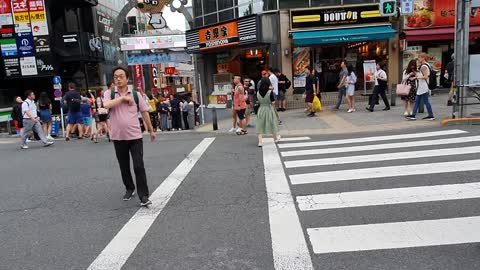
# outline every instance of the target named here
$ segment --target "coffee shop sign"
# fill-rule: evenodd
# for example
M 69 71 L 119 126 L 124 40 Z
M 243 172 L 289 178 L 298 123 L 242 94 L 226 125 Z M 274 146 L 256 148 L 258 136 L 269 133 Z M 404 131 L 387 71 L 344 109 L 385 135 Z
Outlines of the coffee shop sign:
M 349 11 L 345 12 L 340 12 L 328 13 L 324 14 L 324 21 L 327 22 L 337 22 L 349 20 L 357 20 L 358 18 L 358 12 L 356 11 Z

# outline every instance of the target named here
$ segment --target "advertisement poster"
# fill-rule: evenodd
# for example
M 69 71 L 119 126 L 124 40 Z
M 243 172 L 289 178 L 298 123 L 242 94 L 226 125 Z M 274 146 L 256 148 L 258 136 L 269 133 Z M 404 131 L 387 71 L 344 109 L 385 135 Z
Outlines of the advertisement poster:
M 24 76 L 34 75 L 38 75 L 36 61 L 35 57 L 23 57 L 21 58 L 20 59 L 20 64 L 21 74 Z
M 363 65 L 364 73 L 364 82 L 367 83 L 371 82 L 375 82 L 375 74 L 374 76 L 376 69 L 376 61 L 374 60 L 366 60 L 368 61 L 364 61 Z
M 112 37 L 113 29 L 113 18 L 108 15 L 98 10 L 97 11 L 97 20 L 99 24 L 99 34 L 103 41 L 110 42 Z
M 5 26 L 0 26 L 0 38 L 13 38 L 14 36 L 14 29 L 13 25 L 8 26 L 4 25 Z
M 17 48 L 16 41 L 15 39 L 0 39 L 0 47 L 2 54 L 2 56 L 6 57 L 10 57 L 17 56 L 18 54 Z
M 52 59 L 50 55 L 45 55 L 41 56 L 37 56 L 36 59 L 37 69 L 38 75 L 49 75 L 54 74 L 54 68 Z
M 172 52 L 168 53 L 151 53 L 129 54 L 127 56 L 127 61 L 128 65 L 137 65 L 156 64 L 172 62 L 178 62 L 185 63 L 191 61 L 191 56 L 184 52 Z
M 469 84 L 473 84 L 480 85 L 480 76 L 477 75 L 480 74 L 480 54 L 475 54 L 477 55 L 470 55 L 470 67 L 469 80 Z
M 440 85 L 440 77 L 442 66 L 442 48 L 429 48 L 428 50 L 428 54 L 430 58 L 428 61 L 429 63 L 433 68 L 437 75 L 437 85 Z
M 12 25 L 13 23 L 13 21 L 11 9 L 11 5 L 10 0 L 0 0 L 0 27 L 4 25 Z
M 20 57 L 29 56 L 33 56 L 35 52 L 35 50 L 33 46 L 33 37 L 31 33 L 25 33 L 17 33 L 17 37 L 16 41 L 19 54 Z
M 455 25 L 455 21 L 456 7 L 455 1 L 451 0 L 415 0 L 414 15 L 406 16 L 405 21 L 405 29 L 415 29 L 437 27 L 451 27 Z M 474 16 L 470 17 L 470 25 L 476 25 L 480 24 L 480 12 L 474 12 Z
M 33 37 L 35 50 L 36 54 L 49 54 L 50 52 L 49 36 L 39 36 L 37 37 Z
M 310 66 L 310 48 L 295 48 L 293 54 L 293 60 L 294 84 L 294 88 L 302 88 L 306 86 L 306 79 L 305 68 L 309 66 Z
M 404 71 L 407 67 L 409 62 L 412 60 L 418 59 L 418 55 L 422 52 L 422 46 L 408 46 L 405 50 L 403 54 L 403 69 Z
M 21 75 L 20 72 L 20 66 L 18 58 L 4 58 L 4 65 L 6 77 L 18 76 Z
M 33 34 L 33 36 L 42 36 L 47 35 L 49 34 L 48 29 L 48 25 L 45 10 L 45 4 L 43 0 L 29 0 L 28 5 L 29 3 L 29 11 L 30 17 L 31 27 Z
M 142 65 L 135 65 L 133 66 L 134 76 L 133 75 L 134 83 L 134 88 L 139 89 L 145 89 L 144 87 L 143 74 Z
M 15 33 L 31 32 L 29 13 L 28 11 L 29 9 L 27 0 L 11 0 L 11 4 L 12 8 L 14 21 L 15 25 Z

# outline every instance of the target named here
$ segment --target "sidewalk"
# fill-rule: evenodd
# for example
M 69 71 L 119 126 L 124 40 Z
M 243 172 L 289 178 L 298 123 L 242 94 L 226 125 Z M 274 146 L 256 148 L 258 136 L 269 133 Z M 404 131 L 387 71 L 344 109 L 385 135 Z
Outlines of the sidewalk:
M 391 111 L 381 111 L 384 107 L 383 103 L 380 99 L 380 104 L 375 107 L 376 111 L 372 113 L 366 110 L 367 103 L 365 101 L 356 103 L 357 112 L 351 113 L 347 113 L 347 105 L 343 104 L 339 111 L 333 111 L 334 106 L 326 106 L 322 112 L 317 113 L 317 117 L 312 118 L 308 118 L 302 109 L 290 110 L 280 113 L 280 117 L 283 123 L 280 133 L 281 135 L 296 136 L 322 134 L 333 134 L 363 132 L 380 131 L 420 128 L 440 126 L 440 121 L 445 118 L 449 118 L 452 114 L 452 107 L 447 107 L 446 102 L 448 97 L 448 93 L 441 93 L 429 98 L 436 118 L 436 121 L 424 121 L 420 119 L 426 116 L 427 111 L 425 107 L 425 113 L 417 115 L 417 121 L 406 121 L 403 115 L 403 101 L 397 96 L 396 107 L 391 107 Z M 231 119 L 226 119 L 218 122 L 219 133 L 226 133 L 231 127 Z M 197 132 L 213 132 L 212 125 L 210 124 L 198 128 Z M 254 134 L 256 129 L 250 128 L 249 130 L 250 134 Z

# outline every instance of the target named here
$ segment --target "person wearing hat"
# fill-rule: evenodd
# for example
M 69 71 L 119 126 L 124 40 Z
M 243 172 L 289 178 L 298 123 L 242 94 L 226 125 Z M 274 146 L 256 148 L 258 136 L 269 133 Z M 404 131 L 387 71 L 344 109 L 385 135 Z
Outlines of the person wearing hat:
M 455 58 L 455 54 L 453 53 L 451 57 L 452 61 L 448 63 L 446 67 L 445 74 L 447 75 L 447 79 L 448 83 L 450 86 L 450 91 L 448 97 L 447 106 L 452 106 L 453 104 L 452 100 L 454 95 L 454 86 L 453 88 L 454 82 L 454 74 Z

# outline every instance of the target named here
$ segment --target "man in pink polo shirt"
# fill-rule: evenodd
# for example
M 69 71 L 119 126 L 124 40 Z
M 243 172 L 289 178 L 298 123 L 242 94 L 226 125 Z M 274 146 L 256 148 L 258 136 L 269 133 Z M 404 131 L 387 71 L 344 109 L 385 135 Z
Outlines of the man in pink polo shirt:
M 121 172 L 123 182 L 126 188 L 126 193 L 122 200 L 126 201 L 131 200 L 135 193 L 135 187 L 130 168 L 130 153 L 132 155 L 134 171 L 136 179 L 137 192 L 141 202 L 141 206 L 147 206 L 151 204 L 144 165 L 143 156 L 143 137 L 138 116 L 140 111 L 145 122 L 152 141 L 156 138 L 149 116 L 149 112 L 144 99 L 138 92 L 138 104 L 136 104 L 132 90 L 128 89 L 129 72 L 125 68 L 119 67 L 114 69 L 114 78 L 115 88 L 105 91 L 104 96 L 104 107 L 109 109 L 110 121 L 110 138 L 114 143 L 115 149 Z M 115 91 L 115 98 L 111 100 L 111 91 Z
M 244 87 L 243 86 L 242 81 L 240 76 L 235 76 L 234 79 L 235 88 L 234 91 L 234 108 L 236 112 L 239 119 L 240 128 L 237 130 L 237 134 L 240 135 L 245 135 L 247 134 L 246 127 L 247 124 L 246 119 L 246 109 L 247 107 Z

